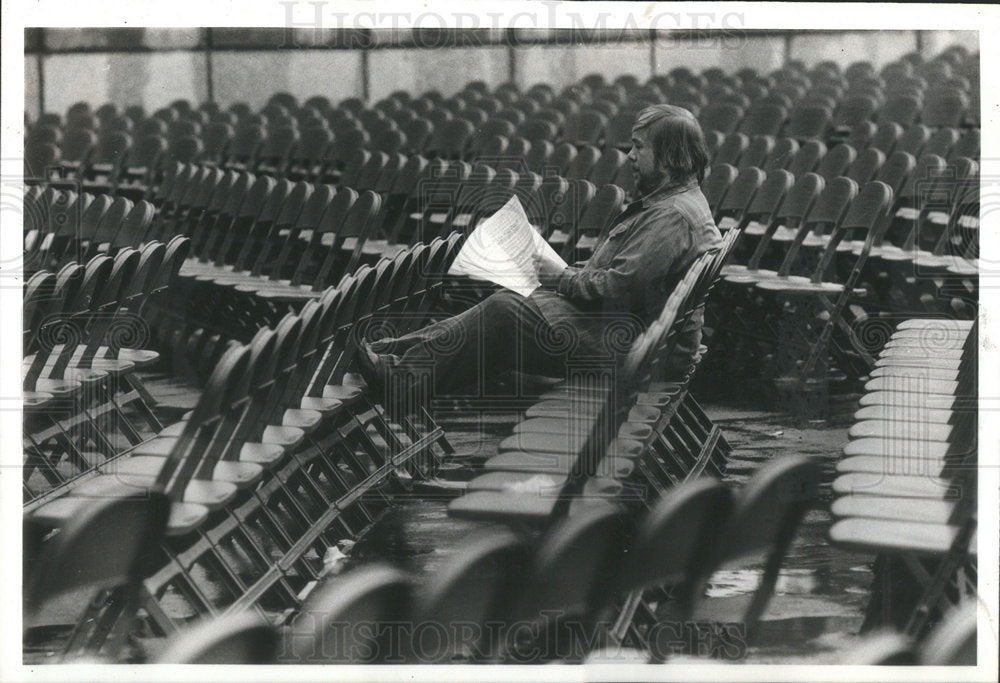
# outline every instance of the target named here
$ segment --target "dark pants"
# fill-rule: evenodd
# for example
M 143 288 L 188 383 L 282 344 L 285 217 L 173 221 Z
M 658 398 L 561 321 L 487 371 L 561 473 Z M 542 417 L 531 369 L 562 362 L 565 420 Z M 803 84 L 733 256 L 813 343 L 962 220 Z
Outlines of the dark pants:
M 621 318 L 629 324 L 627 338 L 610 341 L 594 334 L 581 334 L 561 323 L 555 327 L 547 321 L 535 301 L 503 289 L 460 314 L 399 337 L 382 339 L 372 343 L 371 348 L 387 362 L 392 372 L 430 378 L 429 386 L 435 395 L 484 396 L 491 393 L 493 381 L 514 371 L 563 379 L 576 372 L 604 374 L 628 349 L 639 329 L 634 326 L 634 318 Z M 678 336 L 675 352 L 659 366 L 660 379 L 680 380 L 687 373 L 700 341 L 701 315 L 696 315 L 692 325 Z M 616 319 L 608 316 L 604 324 Z
M 558 332 L 548 324 L 533 300 L 503 289 L 460 314 L 397 338 L 379 340 L 371 344 L 373 351 L 382 355 L 392 368 L 416 372 L 429 372 L 435 395 L 468 395 L 479 396 L 488 393 L 492 381 L 514 371 L 556 377 L 565 377 L 569 353 Z

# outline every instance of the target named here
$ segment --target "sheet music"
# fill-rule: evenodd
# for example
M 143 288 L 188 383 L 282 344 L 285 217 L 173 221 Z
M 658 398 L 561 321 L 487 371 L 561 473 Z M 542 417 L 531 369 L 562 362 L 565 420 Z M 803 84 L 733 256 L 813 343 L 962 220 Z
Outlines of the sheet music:
M 530 224 L 518 198 L 514 195 L 502 208 L 479 224 L 469 237 L 449 270 L 449 274 L 458 274 L 493 282 L 525 296 L 529 295 L 540 286 L 533 260 L 536 253 L 562 269 L 567 265 L 537 231 Z

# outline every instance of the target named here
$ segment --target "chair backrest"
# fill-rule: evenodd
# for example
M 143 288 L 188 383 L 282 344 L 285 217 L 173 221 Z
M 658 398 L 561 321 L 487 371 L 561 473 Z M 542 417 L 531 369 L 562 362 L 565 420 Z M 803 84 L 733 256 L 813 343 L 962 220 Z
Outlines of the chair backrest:
M 733 166 L 737 164 L 749 145 L 749 140 L 748 136 L 742 133 L 732 133 L 726 137 L 723 143 L 716 151 L 712 158 L 713 165 L 727 164 Z
M 894 150 L 898 140 L 903 133 L 903 127 L 899 124 L 893 121 L 880 121 L 877 129 L 868 146 L 879 149 L 884 152 L 888 157 Z
M 131 596 L 137 609 L 139 583 L 149 569 L 147 557 L 157 548 L 166 528 L 170 504 L 162 491 L 153 488 L 136 497 L 120 498 L 111 497 L 89 500 L 78 513 L 73 515 L 54 537 L 49 540 L 24 580 L 24 600 L 26 621 L 49 601 L 75 589 L 86 588 L 97 590 L 129 586 L 136 595 Z
M 713 214 L 718 209 L 730 187 L 737 177 L 739 173 L 735 166 L 725 163 L 712 165 L 711 171 L 701 184 L 701 189 Z
M 209 619 L 181 631 L 171 640 L 164 651 L 156 660 L 159 664 L 171 664 L 206 665 L 210 664 L 255 665 L 281 663 L 277 660 L 279 643 L 279 638 L 274 628 L 254 611 Z
M 617 590 L 624 592 L 643 589 L 648 587 L 689 583 L 705 573 L 704 566 L 714 552 L 713 547 L 719 540 L 723 524 L 727 521 L 734 502 L 729 488 L 709 477 L 683 483 L 665 493 L 641 520 L 634 534 L 621 570 L 617 578 Z M 681 597 L 689 600 L 691 596 L 689 590 L 681 592 Z
M 966 599 L 951 609 L 931 632 L 925 640 L 920 650 L 920 663 L 929 666 L 975 666 L 977 662 L 977 600 Z
M 545 532 L 538 545 L 530 577 L 514 608 L 512 619 L 538 620 L 547 612 L 569 619 L 579 619 L 585 622 L 594 616 L 613 596 L 614 577 L 620 564 L 628 523 L 622 509 L 615 504 L 601 500 L 585 500 L 572 514 L 558 518 Z
M 341 576 L 333 577 L 310 595 L 298 616 L 294 619 L 289 636 L 290 644 L 285 650 L 289 663 L 374 663 L 391 656 L 390 643 L 379 640 L 379 625 L 388 622 L 398 622 L 408 617 L 413 584 L 408 576 L 399 570 L 383 564 L 369 564 Z
M 769 174 L 775 170 L 787 168 L 799 151 L 799 146 L 798 142 L 791 138 L 784 137 L 776 140 L 775 144 L 763 166 L 763 170 Z
M 748 146 L 739 159 L 739 169 L 754 167 L 763 167 L 773 151 L 775 144 L 774 137 L 765 135 L 757 135 L 752 138 Z
M 825 180 L 816 173 L 807 173 L 797 179 L 774 214 L 768 227 L 746 265 L 750 271 L 758 268 L 771 242 L 771 238 L 778 227 L 783 226 L 789 229 L 803 232 L 805 218 L 811 211 L 817 199 L 825 188 Z
M 850 144 L 842 143 L 835 146 L 824 156 L 816 170 L 817 174 L 823 176 L 828 182 L 839 176 L 845 175 L 849 166 L 851 165 L 857 156 L 856 150 Z
M 885 162 L 886 156 L 882 151 L 875 148 L 863 149 L 851 164 L 847 171 L 846 175 L 860 185 L 873 180 L 876 174 Z
M 864 241 L 864 245 L 855 262 L 854 269 L 860 268 L 869 254 L 872 245 L 879 242 L 887 226 L 887 217 L 893 201 L 893 191 L 885 184 L 875 180 L 864 185 L 853 200 L 843 220 L 836 224 L 831 234 L 830 239 L 821 256 L 812 276 L 812 281 L 818 283 L 828 276 L 835 278 L 835 274 L 827 273 L 837 253 L 837 246 L 844 240 Z M 856 276 L 852 273 L 848 279 L 852 279 Z M 853 285 L 850 281 L 845 285 Z
M 744 563 L 755 560 L 763 556 L 765 560 L 764 573 L 758 588 L 742 619 L 750 637 L 774 589 L 781 563 L 802 518 L 814 501 L 819 486 L 820 472 L 818 465 L 813 461 L 801 456 L 787 456 L 774 459 L 759 467 L 738 493 L 730 516 L 713 547 L 713 555 L 705 566 L 706 573 L 735 562 Z
M 931 133 L 929 128 L 920 124 L 915 124 L 908 127 L 899 138 L 894 149 L 896 151 L 905 151 L 919 157 L 930 138 Z
M 960 135 L 957 129 L 948 127 L 942 127 L 933 132 L 930 138 L 922 150 L 922 154 L 935 154 L 949 159 L 951 150 L 960 139 Z
M 484 642 L 488 637 L 486 624 L 499 622 L 508 617 L 517 594 L 528 586 L 531 557 L 528 546 L 524 540 L 506 530 L 488 530 L 462 540 L 457 551 L 445 561 L 416 589 L 414 597 L 413 625 L 432 624 L 442 626 L 445 638 L 433 641 L 429 638 L 414 642 L 412 648 L 421 661 L 445 663 L 455 655 L 469 655 L 468 648 L 478 655 L 491 652 L 497 643 Z M 458 629 L 458 624 L 468 624 L 480 627 L 480 637 L 472 642 L 462 639 Z
M 601 157 L 601 153 L 599 149 L 592 145 L 585 145 L 578 149 L 578 153 L 570 163 L 567 169 L 566 176 L 569 180 L 586 179 L 591 175 L 592 168 L 597 164 Z
M 758 191 L 765 179 L 765 174 L 760 168 L 752 167 L 740 170 L 737 176 L 732 182 L 723 199 L 718 204 L 714 212 L 716 220 L 723 229 L 736 226 Z M 734 221 L 727 226 L 720 225 L 727 216 Z
M 809 140 L 802 145 L 787 167 L 789 171 L 793 173 L 796 178 L 814 170 L 820 161 L 825 155 L 827 150 L 825 144 L 818 140 Z

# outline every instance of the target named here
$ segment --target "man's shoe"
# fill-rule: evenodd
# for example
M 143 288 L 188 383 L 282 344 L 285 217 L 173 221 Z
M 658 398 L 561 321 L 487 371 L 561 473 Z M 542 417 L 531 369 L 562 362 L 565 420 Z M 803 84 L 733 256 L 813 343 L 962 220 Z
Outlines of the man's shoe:
M 381 401 L 385 394 L 387 367 L 382 358 L 371 349 L 368 343 L 362 343 L 356 356 L 357 368 L 365 382 L 372 397 Z

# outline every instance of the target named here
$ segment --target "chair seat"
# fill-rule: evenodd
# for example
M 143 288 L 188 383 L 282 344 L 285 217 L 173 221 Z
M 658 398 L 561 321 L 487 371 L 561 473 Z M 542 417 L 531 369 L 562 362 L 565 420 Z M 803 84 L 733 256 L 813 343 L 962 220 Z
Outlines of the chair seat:
M 748 286 L 756 285 L 757 282 L 770 278 L 777 278 L 777 272 L 773 270 L 759 269 L 754 271 L 749 270 L 724 277 L 724 281 L 733 285 Z
M 898 455 L 904 455 L 911 458 L 918 458 L 938 460 L 946 456 L 949 449 L 949 444 L 939 441 L 909 439 L 905 438 L 878 438 L 870 437 L 853 440 L 844 445 L 843 451 L 844 457 L 863 455 L 885 456 L 889 454 Z
M 525 433 L 523 434 L 515 434 L 502 440 L 498 448 L 498 452 L 517 451 L 548 453 L 566 453 L 575 454 L 581 445 L 585 437 L 579 437 L 579 443 L 575 444 L 567 443 L 567 434 L 535 433 Z M 638 441 L 616 439 L 617 448 L 636 451 L 632 457 L 638 457 L 644 445 Z
M 231 483 L 242 489 L 247 487 L 259 481 L 264 469 L 258 464 L 243 462 L 221 461 L 214 466 L 212 480 Z M 111 474 L 142 475 L 155 477 L 160 471 L 166 458 L 147 456 L 127 458 L 117 461 L 107 468 L 106 473 Z
M 518 423 L 513 430 L 513 434 L 518 435 L 538 434 L 562 436 L 567 439 L 572 438 L 576 439 L 585 438 L 592 428 L 592 422 L 575 416 L 533 418 Z M 619 427 L 618 436 L 625 439 L 646 440 L 652 435 L 652 428 L 647 424 L 641 424 L 626 422 Z
M 831 513 L 837 517 L 857 517 L 918 522 L 938 524 L 947 524 L 953 518 L 955 507 L 954 503 L 948 501 L 906 498 L 884 498 L 880 497 L 847 495 L 836 498 L 831 505 Z
M 843 474 L 833 481 L 833 491 L 837 494 L 846 494 L 891 497 L 942 499 L 947 500 L 946 495 L 952 485 L 950 481 L 936 477 L 897 475 L 888 475 L 884 471 L 875 473 L 855 472 Z
M 913 392 L 897 391 L 875 391 L 863 395 L 858 402 L 862 406 L 881 406 L 904 409 L 909 409 L 915 407 L 929 409 L 951 410 L 954 405 L 955 397 L 951 395 L 936 395 L 930 396 L 918 394 Z
M 92 504 L 93 498 L 80 497 L 65 495 L 40 507 L 31 514 L 32 519 L 44 525 L 55 527 L 61 526 L 84 511 Z M 181 536 L 193 531 L 206 521 L 210 512 L 206 506 L 185 502 L 171 502 L 166 532 L 167 536 Z
M 557 496 L 527 495 L 512 495 L 508 492 L 492 491 L 477 491 L 462 496 L 454 500 L 449 504 L 447 512 L 450 517 L 479 521 L 513 521 L 523 523 L 536 524 L 544 522 L 551 514 L 557 501 Z
M 133 363 L 135 367 L 141 369 L 154 364 L 159 360 L 160 355 L 157 351 L 148 349 L 139 349 L 121 348 L 118 354 L 119 359 Z
M 519 495 L 525 494 L 545 496 L 557 495 L 569 477 L 564 474 L 537 473 L 508 471 L 494 471 L 476 477 L 467 483 L 466 493 L 478 491 L 496 491 Z M 596 477 L 587 480 L 584 486 L 584 493 L 594 493 L 598 495 L 613 496 L 619 494 L 623 487 L 619 481 L 603 477 Z
M 255 295 L 262 299 L 284 301 L 289 300 L 306 300 L 318 298 L 323 292 L 313 290 L 311 285 L 303 285 L 299 287 L 275 288 L 266 288 L 254 292 Z
M 717 225 L 718 229 L 721 231 L 729 230 L 738 227 L 740 220 L 732 216 L 725 216 L 720 219 Z
M 918 387 L 921 392 L 933 395 L 953 396 L 958 384 L 957 381 L 922 377 L 916 378 L 909 376 L 885 376 L 872 378 L 864 386 L 866 392 L 879 391 L 905 391 L 907 386 Z
M 911 552 L 930 555 L 940 555 L 948 552 L 959 530 L 958 527 L 941 524 L 931 524 L 909 521 L 885 520 L 865 518 L 850 518 L 838 521 L 830 528 L 830 538 L 835 544 L 862 551 L 892 554 Z M 975 556 L 977 547 L 977 534 L 973 533 L 969 546 L 969 552 Z
M 543 524 L 548 521 L 557 501 L 556 496 L 526 495 L 512 495 L 506 492 L 490 491 L 478 491 L 457 498 L 449 504 L 448 515 L 454 518 L 482 521 L 512 522 L 533 525 Z M 572 501 L 567 514 L 571 515 L 596 505 L 608 505 L 602 497 L 591 494 Z
M 279 426 L 269 425 L 264 429 L 261 441 L 266 444 L 271 444 L 281 446 L 287 449 L 292 449 L 296 447 L 304 440 L 306 433 L 301 429 L 290 426 Z
M 133 495 L 140 491 L 148 489 L 154 484 L 155 477 L 143 475 L 111 474 L 97 476 L 82 483 L 73 489 L 73 495 L 79 497 L 103 497 L 113 495 Z M 238 488 L 232 483 L 192 479 L 185 488 L 183 502 L 203 505 L 210 510 L 220 509 L 232 500 Z
M 296 409 L 286 409 L 283 414 L 282 419 L 282 427 L 291 427 L 303 430 L 306 434 L 310 433 L 320 426 L 323 416 L 321 412 L 312 410 Z
M 958 370 L 939 367 L 924 367 L 913 365 L 906 365 L 888 364 L 877 367 L 869 373 L 871 377 L 925 378 L 929 380 L 957 380 Z
M 953 428 L 948 424 L 935 424 L 910 421 L 904 422 L 894 421 L 867 420 L 853 424 L 849 430 L 849 436 L 854 439 L 869 438 L 891 439 L 895 437 L 904 437 L 912 440 L 927 441 L 948 441 Z
M 784 243 L 791 242 L 794 240 L 798 232 L 798 229 L 789 228 L 785 226 L 779 226 L 772 235 L 772 241 Z
M 947 267 L 947 272 L 951 274 L 969 277 L 979 276 L 978 259 L 966 260 L 956 259 L 952 264 Z
M 836 467 L 836 471 L 843 474 L 850 473 L 885 473 L 894 474 L 898 473 L 907 476 L 926 476 L 941 477 L 944 466 L 944 461 L 917 459 L 904 456 L 856 456 L 838 460 Z
M 86 386 L 93 386 L 106 380 L 109 376 L 109 372 L 103 369 L 97 368 L 92 369 L 68 367 L 62 378 L 45 377 L 46 373 L 43 369 L 42 375 L 36 381 L 35 390 L 57 393 L 60 387 L 70 384 Z M 22 365 L 22 372 L 28 369 L 27 365 Z M 30 361 L 30 357 L 26 361 Z M 53 387 L 52 389 L 46 387 Z
M 801 276 L 789 276 L 784 278 L 778 277 L 759 280 L 756 284 L 757 289 L 778 292 L 784 294 L 795 295 L 834 294 L 842 292 L 844 288 L 842 284 L 827 282 L 813 282 L 808 278 Z
M 82 389 L 83 385 L 81 382 L 77 382 L 66 380 L 39 379 L 35 381 L 34 392 L 39 392 L 62 398 L 69 396 Z
M 748 223 L 743 232 L 744 235 L 752 235 L 759 236 L 764 235 L 767 229 L 767 225 L 757 221 L 752 221 Z
M 972 329 L 973 321 L 969 320 L 960 320 L 941 318 L 912 318 L 902 321 L 897 327 L 897 331 L 902 330 L 922 330 L 928 328 L 933 328 L 937 329 L 944 328 L 950 329 L 956 332 L 967 332 Z
M 324 419 L 337 413 L 343 408 L 343 403 L 341 400 L 319 397 L 303 397 L 300 402 L 300 408 L 307 411 L 320 412 Z
M 448 212 L 434 212 L 429 215 L 427 219 L 431 223 L 437 225 L 442 225 L 446 222 L 449 215 Z
M 567 475 L 577 466 L 578 459 L 574 456 L 545 453 L 510 451 L 490 458 L 483 464 L 486 471 L 500 471 Z M 607 456 L 598 463 L 597 472 L 598 476 L 621 480 L 628 478 L 635 469 L 635 460 L 631 458 Z
M 854 413 L 855 421 L 878 420 L 893 422 L 916 422 L 921 423 L 944 424 L 949 422 L 954 414 L 951 410 L 928 408 L 917 406 L 868 405 L 861 408 Z
M 957 362 L 961 360 L 964 352 L 960 346 L 944 345 L 940 347 L 936 345 L 930 348 L 928 344 L 913 343 L 913 339 L 902 339 L 888 342 L 885 348 L 880 353 L 877 364 L 887 364 L 891 362 L 897 362 L 901 359 L 912 358 L 916 361 L 942 367 L 957 367 Z
M 342 384 L 326 385 L 323 389 L 323 398 L 328 399 L 334 399 L 339 401 L 344 405 L 349 405 L 355 402 L 362 397 L 364 391 L 361 387 Z
M 54 394 L 45 392 L 33 391 L 24 391 L 22 395 L 23 406 L 24 410 L 38 409 L 46 406 L 55 398 Z
M 247 463 L 255 463 L 260 465 L 267 469 L 272 467 L 281 460 L 287 449 L 275 444 L 252 442 L 243 443 L 240 449 L 240 462 Z

